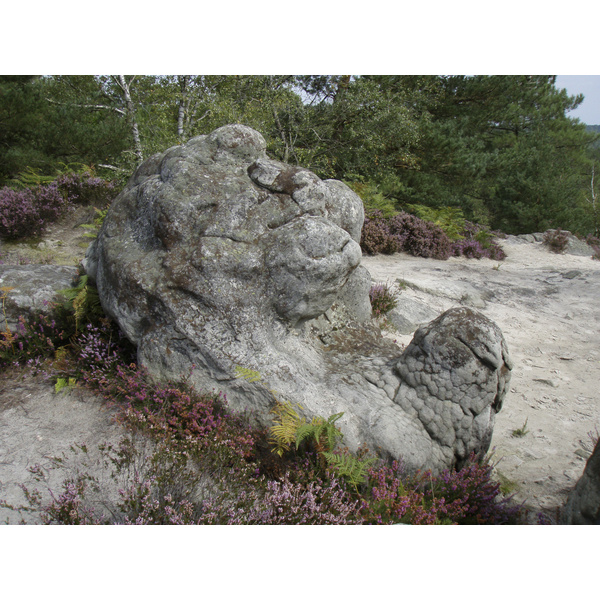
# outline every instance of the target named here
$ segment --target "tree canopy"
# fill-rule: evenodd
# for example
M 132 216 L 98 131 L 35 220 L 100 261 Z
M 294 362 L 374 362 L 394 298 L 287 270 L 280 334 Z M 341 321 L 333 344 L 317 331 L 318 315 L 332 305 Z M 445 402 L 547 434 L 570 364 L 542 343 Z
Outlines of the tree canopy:
M 322 177 L 343 179 L 364 195 L 383 199 L 395 211 L 414 204 L 432 208 L 455 207 L 469 219 L 514 234 L 560 227 L 584 234 L 595 232 L 594 220 L 589 198 L 590 180 L 600 151 L 594 142 L 599 136 L 568 115 L 583 99 L 556 88 L 554 76 L 173 76 L 4 76 L 0 77 L 0 186 L 8 183 L 28 168 L 46 175 L 56 174 L 62 166 L 74 163 L 87 164 L 106 177 L 120 176 L 123 181 L 144 158 L 228 123 L 242 123 L 259 130 L 267 141 L 270 156 L 309 168 Z

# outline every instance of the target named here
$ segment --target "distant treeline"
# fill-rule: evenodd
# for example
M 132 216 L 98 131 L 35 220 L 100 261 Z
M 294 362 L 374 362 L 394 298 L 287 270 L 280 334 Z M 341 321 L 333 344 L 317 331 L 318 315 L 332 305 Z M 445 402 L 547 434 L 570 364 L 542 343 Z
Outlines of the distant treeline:
M 0 76 L 0 185 L 11 185 L 25 173 L 53 177 L 74 164 L 91 166 L 98 175 L 123 183 L 143 158 L 229 123 L 242 123 L 259 130 L 266 139 L 271 157 L 314 170 L 320 177 L 344 180 L 362 196 L 367 208 L 376 207 L 391 211 L 410 210 L 410 206 L 459 209 L 466 219 L 510 233 L 524 233 L 560 227 L 582 234 L 598 233 L 598 217 L 590 186 L 594 165 L 600 157 L 600 126 L 587 127 L 566 115 L 584 100 L 555 87 L 555 76 L 186 76 Z

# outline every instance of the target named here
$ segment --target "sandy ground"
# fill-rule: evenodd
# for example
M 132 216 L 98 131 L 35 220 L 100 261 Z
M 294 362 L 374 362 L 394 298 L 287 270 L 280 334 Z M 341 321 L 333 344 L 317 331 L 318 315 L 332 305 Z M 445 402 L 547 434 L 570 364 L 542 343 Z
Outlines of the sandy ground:
M 598 392 L 600 377 L 600 262 L 585 257 L 552 254 L 541 244 L 504 243 L 507 258 L 504 262 L 455 258 L 444 261 L 416 258 L 403 254 L 362 257 L 375 282 L 403 282 L 399 300 L 412 297 L 439 313 L 454 306 L 470 304 L 496 322 L 503 331 L 515 364 L 508 396 L 497 418 L 492 442 L 499 477 L 532 512 L 532 523 L 538 511 L 554 520 L 583 470 L 593 446 L 588 433 L 600 428 L 600 405 Z M 124 432 L 112 421 L 112 415 L 94 395 L 80 391 L 55 394 L 51 384 L 29 379 L 0 382 L 0 498 L 17 505 L 25 502 L 18 483 L 36 487 L 28 468 L 37 463 L 48 466 L 51 457 L 69 451 L 70 445 L 85 443 L 91 448 L 103 441 L 116 442 Z M 32 260 L 74 264 L 83 257 L 86 241 L 78 224 L 94 217 L 82 210 L 75 217 L 51 227 L 41 248 L 23 244 L 3 247 L 4 259 L 13 251 Z M 19 522 L 16 513 L 0 508 L 0 522 Z M 413 336 L 385 333 L 401 345 L 407 345 Z M 54 473 L 47 482 L 60 492 L 60 473 Z M 520 438 L 512 435 L 526 423 L 526 434 Z M 35 516 L 29 514 L 27 521 L 36 522 Z
M 532 521 L 539 511 L 553 521 L 582 472 L 593 446 L 588 432 L 600 431 L 600 263 L 588 257 L 552 254 L 540 243 L 519 243 L 507 241 L 501 243 L 508 257 L 501 262 L 484 259 L 452 258 L 446 261 L 416 258 L 403 254 L 387 256 L 363 257 L 363 264 L 370 271 L 373 281 L 398 284 L 398 280 L 403 281 L 399 302 L 408 297 L 422 302 L 440 313 L 454 306 L 469 304 L 497 323 L 505 336 L 514 365 L 510 387 L 501 412 L 497 415 L 492 444 L 499 479 L 516 493 L 515 498 L 532 511 Z M 387 333 L 400 344 L 407 345 L 413 337 Z M 514 430 L 523 429 L 525 422 L 527 433 L 521 437 L 513 435 Z

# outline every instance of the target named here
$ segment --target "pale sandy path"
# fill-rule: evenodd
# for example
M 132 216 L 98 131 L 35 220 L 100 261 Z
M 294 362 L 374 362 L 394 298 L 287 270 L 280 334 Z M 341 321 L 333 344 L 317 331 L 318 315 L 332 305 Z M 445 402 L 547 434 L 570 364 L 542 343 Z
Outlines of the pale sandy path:
M 473 305 L 500 326 L 507 341 L 514 366 L 510 388 L 502 410 L 497 417 L 492 443 L 496 457 L 502 459 L 497 469 L 501 475 L 518 484 L 516 498 L 535 512 L 542 511 L 553 519 L 582 473 L 587 455 L 592 447 L 588 432 L 600 428 L 600 263 L 588 257 L 552 254 L 540 243 L 519 244 L 512 242 L 502 242 L 507 258 L 501 263 L 487 259 L 452 258 L 447 261 L 417 258 L 405 254 L 364 256 L 362 261 L 376 282 L 405 280 L 408 285 L 399 296 L 420 300 L 438 312 L 464 303 Z M 522 428 L 526 420 L 528 433 L 523 437 L 512 437 L 513 430 Z M 389 335 L 406 346 L 413 335 Z

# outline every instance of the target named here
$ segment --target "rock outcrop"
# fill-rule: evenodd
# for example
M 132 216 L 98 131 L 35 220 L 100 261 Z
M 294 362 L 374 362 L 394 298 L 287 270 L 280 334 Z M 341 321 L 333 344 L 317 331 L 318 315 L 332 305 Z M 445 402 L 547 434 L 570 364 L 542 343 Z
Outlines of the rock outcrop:
M 51 265 L 0 265 L 0 287 L 12 289 L 6 293 L 4 304 L 4 313 L 0 311 L 0 331 L 7 326 L 15 333 L 18 321 L 21 316 L 27 319 L 36 314 L 50 312 L 51 304 L 56 298 L 59 291 L 73 286 L 78 277 L 78 267 Z M 3 317 L 6 313 L 6 321 Z
M 511 364 L 502 334 L 494 323 L 471 309 L 454 309 L 418 330 L 412 344 L 403 352 L 370 323 L 370 273 L 361 265 L 360 234 L 364 217 L 362 200 L 340 181 L 322 180 L 308 170 L 268 159 L 261 134 L 242 125 L 230 125 L 151 157 L 138 168 L 111 207 L 96 241 L 89 248 L 83 265 L 97 284 L 102 306 L 138 348 L 138 358 L 157 378 L 188 379 L 199 389 L 224 391 L 231 408 L 250 410 L 257 421 L 268 425 L 275 396 L 301 404 L 307 417 L 345 412 L 339 423 L 350 451 L 364 445 L 384 457 L 402 458 L 409 469 L 431 468 L 435 471 L 461 463 L 471 451 L 481 454 L 489 447 L 495 414 L 500 409 L 510 375 Z M 241 368 L 260 372 L 261 382 L 240 377 Z
M 561 514 L 561 521 L 563 524 L 576 525 L 600 525 L 600 439 L 596 444 L 595 448 L 592 454 L 588 459 L 583 473 L 569 497 Z

